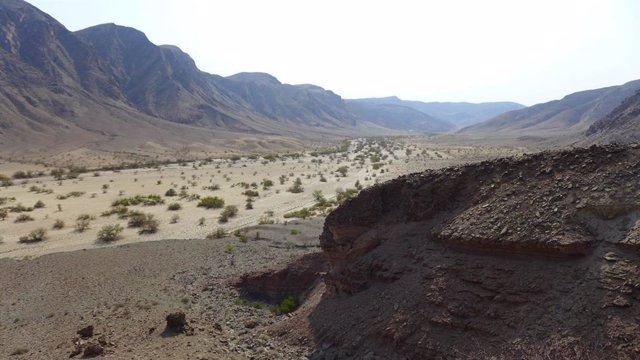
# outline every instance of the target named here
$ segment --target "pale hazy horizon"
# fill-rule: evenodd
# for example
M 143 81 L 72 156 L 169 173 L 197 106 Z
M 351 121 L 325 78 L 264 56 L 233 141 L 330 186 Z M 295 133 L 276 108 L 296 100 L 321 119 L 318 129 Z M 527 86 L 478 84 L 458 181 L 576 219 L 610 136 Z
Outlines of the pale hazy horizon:
M 72 31 L 104 23 L 114 23 L 139 29 L 156 45 L 169 44 L 177 46 L 190 55 L 202 71 L 227 76 L 240 72 L 266 72 L 289 84 L 309 83 L 324 87 L 346 98 L 397 96 L 405 100 L 486 102 L 491 101 L 513 101 L 528 105 L 558 99 L 572 92 L 622 84 L 640 77 L 640 2 L 632 0 L 597 1 L 458 1 L 436 2 L 400 1 L 327 1 L 310 3 L 301 1 L 209 1 L 201 0 L 165 1 L 137 0 L 34 0 L 29 2 L 52 16 Z

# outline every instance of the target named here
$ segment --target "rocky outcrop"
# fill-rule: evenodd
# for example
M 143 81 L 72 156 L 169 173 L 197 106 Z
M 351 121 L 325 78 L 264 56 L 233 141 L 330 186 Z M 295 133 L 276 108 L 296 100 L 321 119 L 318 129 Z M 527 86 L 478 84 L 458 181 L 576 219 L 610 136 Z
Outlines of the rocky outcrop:
M 325 346 L 318 349 L 313 357 L 366 358 L 530 358 L 542 357 L 561 358 L 601 357 L 632 358 L 640 357 L 640 337 L 636 320 L 640 315 L 640 238 L 640 145 L 601 146 L 557 152 L 548 152 L 408 175 L 365 190 L 328 215 L 320 243 L 331 267 L 324 279 L 329 293 L 309 317 L 317 340 Z
M 319 273 L 323 272 L 327 270 L 327 262 L 321 253 L 312 253 L 301 257 L 284 268 L 280 268 L 249 273 L 231 281 L 232 285 L 239 289 L 240 295 L 245 298 L 273 303 L 278 303 L 287 297 L 293 297 L 300 301 L 304 300 L 308 294 L 319 281 Z

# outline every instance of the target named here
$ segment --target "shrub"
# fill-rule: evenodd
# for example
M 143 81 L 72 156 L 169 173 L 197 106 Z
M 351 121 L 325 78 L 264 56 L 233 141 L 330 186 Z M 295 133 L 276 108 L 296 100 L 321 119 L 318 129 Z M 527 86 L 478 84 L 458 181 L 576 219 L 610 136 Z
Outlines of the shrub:
M 342 177 L 346 177 L 348 171 L 348 167 L 346 166 L 342 166 L 337 169 L 336 170 L 337 174 L 338 172 Z
M 227 235 L 226 231 L 222 228 L 217 228 L 216 230 L 208 234 L 207 233 L 206 239 L 210 240 L 223 238 L 227 236 Z
M 306 208 L 302 208 L 302 209 L 283 214 L 284 219 L 285 218 L 300 218 L 305 219 L 308 217 L 314 216 L 315 214 L 316 213 L 311 210 Z
M 84 213 L 86 214 L 82 214 L 77 217 L 77 220 L 95 220 L 95 217 L 89 214 L 88 214 Z
M 151 206 L 160 204 L 164 204 L 164 200 L 158 195 L 150 194 L 152 195 L 138 195 L 131 197 L 118 199 L 112 202 L 112 207 L 119 206 L 136 206 L 134 205 Z
M 336 201 L 340 204 L 341 204 L 348 199 L 354 196 L 358 193 L 358 190 L 350 188 L 349 188 L 345 190 L 340 189 L 336 189 Z
M 31 207 L 26 207 L 21 204 L 17 204 L 9 208 L 10 211 L 13 212 L 19 213 L 24 212 L 28 212 L 33 211 L 33 208 Z
M 8 210 L 6 208 L 2 208 L 1 210 L 0 208 L 0 220 L 5 220 L 8 215 Z
M 248 197 L 246 201 L 245 208 L 245 209 L 249 210 L 253 209 L 253 201 L 251 197 Z
M 170 223 L 174 224 L 179 222 L 180 218 L 180 216 L 176 214 L 171 217 Z
M 81 218 L 81 217 L 77 219 L 75 226 L 76 231 L 81 232 L 83 232 L 90 228 L 90 218 Z
M 224 200 L 220 198 L 216 197 L 205 197 L 200 200 L 200 201 L 197 206 L 200 207 L 204 207 L 208 209 L 215 208 L 220 208 L 224 207 Z
M 249 238 L 247 235 L 243 234 L 239 234 L 238 237 L 240 241 L 240 242 L 244 243 L 248 242 Z
M 286 190 L 292 193 L 300 193 L 304 191 L 304 189 L 302 186 L 302 182 L 300 178 L 296 178 L 293 185 L 289 188 Z
M 30 221 L 31 221 L 35 220 L 30 216 L 26 214 L 20 214 L 22 215 L 17 216 L 14 222 L 18 223 Z
M 38 229 L 31 231 L 28 235 L 22 236 L 19 238 L 19 242 L 22 243 L 29 243 L 38 242 L 44 240 L 46 236 L 46 230 L 43 228 L 38 228 Z
M 176 211 L 181 209 L 182 207 L 180 203 L 174 202 L 169 204 L 167 209 L 170 211 Z
M 268 179 L 265 178 L 261 183 L 263 187 L 263 190 L 267 190 L 274 185 L 274 182 L 272 180 Z
M 165 192 L 165 196 L 168 197 L 178 196 L 177 195 L 177 191 L 176 193 L 175 189 L 171 188 Z
M 157 219 L 156 220 L 153 214 L 136 213 L 134 216 L 130 217 L 128 224 L 129 227 L 137 227 L 141 229 L 137 232 L 140 234 L 149 234 L 157 232 L 159 227 L 159 223 Z
M 121 234 L 124 229 L 120 224 L 112 224 L 110 225 L 106 225 L 102 227 L 99 231 L 97 235 L 98 241 L 109 242 L 115 241 L 121 238 Z
M 148 234 L 155 233 L 158 231 L 159 227 L 159 221 L 151 214 L 147 214 L 146 218 L 140 230 L 139 231 L 140 234 Z
M 238 212 L 238 208 L 234 205 L 228 205 L 230 206 L 226 206 L 222 213 L 220 214 L 219 221 L 223 223 L 227 223 L 228 219 L 236 216 Z
M 39 200 L 34 204 L 33 208 L 44 208 L 45 206 L 44 202 L 43 202 L 40 200 Z
M 145 218 L 145 214 L 139 211 L 130 211 L 128 214 L 128 227 L 132 227 L 136 228 L 141 227 L 144 222 Z
M 65 224 L 63 220 L 59 219 L 56 219 L 52 227 L 54 228 L 52 229 L 60 229 L 64 228 Z
M 231 244 L 227 243 L 224 248 L 224 252 L 230 254 L 234 252 L 235 251 L 235 247 Z
M 56 180 L 62 180 L 63 176 L 65 171 L 62 169 L 53 169 L 50 171 L 50 175 Z
M 119 218 L 126 218 L 128 215 L 128 208 L 125 206 L 120 205 L 108 210 L 101 213 L 101 216 L 104 217 L 110 216 L 114 214 L 117 214 Z
M 290 313 L 294 311 L 299 307 L 299 303 L 298 302 L 294 297 L 290 296 L 288 296 L 279 303 L 272 308 L 272 311 L 277 314 L 285 314 Z
M 242 193 L 242 194 L 248 197 L 257 197 L 259 196 L 259 192 L 254 190 L 247 190 Z

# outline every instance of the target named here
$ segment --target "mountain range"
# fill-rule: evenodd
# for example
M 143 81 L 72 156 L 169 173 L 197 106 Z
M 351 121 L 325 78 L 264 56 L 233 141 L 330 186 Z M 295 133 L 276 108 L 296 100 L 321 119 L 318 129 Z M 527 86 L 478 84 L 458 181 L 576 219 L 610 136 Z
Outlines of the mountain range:
M 226 77 L 200 71 L 190 56 L 175 46 L 154 44 L 139 30 L 113 24 L 104 24 L 73 32 L 50 16 L 22 0 L 0 0 L 0 150 L 3 154 L 16 155 L 63 153 L 80 149 L 95 152 L 114 152 L 145 154 L 156 157 L 160 154 L 175 154 L 176 150 L 206 153 L 212 151 L 276 151 L 302 147 L 309 143 L 355 136 L 452 132 L 462 128 L 459 133 L 477 136 L 534 135 L 548 136 L 563 133 L 589 133 L 592 139 L 611 139 L 617 136 L 603 136 L 602 132 L 616 133 L 611 128 L 621 124 L 620 116 L 630 114 L 621 109 L 616 117 L 608 114 L 640 88 L 640 80 L 623 85 L 576 93 L 559 100 L 527 107 L 513 102 L 480 103 L 439 103 L 402 100 L 396 97 L 346 100 L 333 92 L 311 84 L 291 85 L 282 83 L 274 76 L 264 73 L 241 73 Z M 628 121 L 625 126 L 635 126 L 636 122 Z M 602 125 L 593 125 L 603 119 Z
M 462 129 L 458 133 L 478 136 L 533 136 L 550 137 L 577 134 L 583 134 L 594 124 L 604 118 L 626 99 L 634 95 L 640 88 L 640 80 L 635 80 L 622 85 L 578 92 L 566 96 L 562 99 L 536 105 L 522 109 L 503 113 L 487 121 Z M 590 130 L 591 134 L 597 130 Z
M 404 100 L 399 99 L 398 97 L 392 96 L 392 97 L 349 100 L 351 103 L 382 105 L 392 105 L 410 108 L 428 115 L 433 118 L 445 121 L 449 123 L 455 128 L 461 128 L 485 121 L 506 112 L 525 108 L 524 105 L 512 102 L 497 102 L 479 103 L 457 102 L 427 102 Z
M 154 44 L 139 30 L 113 24 L 104 24 L 73 32 L 50 16 L 22 0 L 0 0 L 0 151 L 22 153 L 88 148 L 106 150 L 153 151 L 189 147 L 207 149 L 234 146 L 246 139 L 258 150 L 262 148 L 295 146 L 298 141 L 330 139 L 359 135 L 401 134 L 409 131 L 440 132 L 454 130 L 457 126 L 404 104 L 377 106 L 382 111 L 371 111 L 370 106 L 344 100 L 337 94 L 314 85 L 295 85 L 283 84 L 271 75 L 263 73 L 243 73 L 224 77 L 200 71 L 191 57 L 175 46 Z

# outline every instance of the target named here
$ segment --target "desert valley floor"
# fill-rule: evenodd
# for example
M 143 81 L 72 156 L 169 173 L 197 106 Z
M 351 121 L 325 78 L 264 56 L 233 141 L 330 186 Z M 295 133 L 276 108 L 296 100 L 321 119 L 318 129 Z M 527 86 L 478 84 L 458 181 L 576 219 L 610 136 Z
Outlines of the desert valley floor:
M 137 228 L 125 229 L 118 244 L 164 239 L 201 239 L 220 227 L 229 232 L 260 223 L 281 223 L 286 221 L 285 214 L 295 215 L 295 211 L 313 207 L 316 202 L 314 192 L 320 192 L 328 200 L 335 198 L 337 192 L 356 188 L 356 184 L 364 187 L 408 173 L 523 153 L 523 148 L 485 146 L 433 145 L 417 138 L 396 140 L 360 140 L 352 142 L 346 152 L 332 151 L 316 153 L 297 153 L 278 157 L 254 155 L 231 158 L 110 171 L 97 170 L 71 176 L 63 175 L 60 181 L 49 175 L 52 169 L 9 162 L 0 164 L 0 173 L 8 177 L 20 170 L 25 173 L 43 171 L 47 176 L 13 180 L 14 185 L 0 188 L 0 206 L 8 209 L 8 215 L 0 224 L 0 257 L 18 258 L 43 255 L 49 253 L 101 247 L 108 245 L 97 240 L 97 234 L 103 225 L 119 223 L 126 227 L 127 223 L 126 214 L 119 213 L 113 202 L 138 196 L 158 195 L 160 200 L 153 206 L 129 206 L 129 210 L 152 214 L 159 222 L 158 232 L 139 236 Z M 238 213 L 224 224 L 218 221 L 223 210 L 198 206 L 201 198 L 216 197 L 238 208 Z M 19 238 L 38 228 L 45 228 L 47 241 L 36 243 L 20 243 Z M 301 180 L 302 191 L 298 193 L 288 191 L 297 179 Z M 252 209 L 245 209 L 248 196 L 252 198 Z M 179 210 L 168 210 L 169 204 L 179 204 Z M 327 211 L 329 206 L 314 212 L 318 215 Z M 86 229 L 77 228 L 83 217 Z M 171 188 L 175 196 L 164 196 Z

